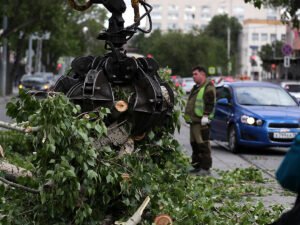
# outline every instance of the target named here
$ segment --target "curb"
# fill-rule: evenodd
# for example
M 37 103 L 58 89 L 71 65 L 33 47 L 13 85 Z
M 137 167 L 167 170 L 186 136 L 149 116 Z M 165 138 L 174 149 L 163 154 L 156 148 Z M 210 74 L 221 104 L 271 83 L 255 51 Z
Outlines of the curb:
M 11 98 L 17 96 L 13 94 L 13 95 L 6 96 L 2 97 L 0 97 L 0 105 L 5 104 L 11 100 Z

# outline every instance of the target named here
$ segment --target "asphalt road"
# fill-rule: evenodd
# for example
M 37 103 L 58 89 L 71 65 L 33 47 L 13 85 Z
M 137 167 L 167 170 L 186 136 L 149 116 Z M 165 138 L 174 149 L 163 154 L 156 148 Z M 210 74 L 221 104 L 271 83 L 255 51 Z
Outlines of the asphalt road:
M 244 149 L 236 156 L 238 156 L 249 163 L 269 173 L 274 176 L 276 170 L 280 164 L 288 148 L 269 148 L 261 149 L 254 148 L 250 149 Z M 182 122 L 181 130 L 175 134 L 176 139 L 180 142 L 183 147 L 184 151 L 190 156 L 192 152 L 189 140 L 189 126 Z M 227 143 L 215 141 L 211 141 L 212 150 L 213 154 L 227 154 L 225 155 L 231 154 L 227 148 Z
M 288 209 L 292 206 L 295 200 L 295 196 L 291 195 L 292 194 L 287 195 L 275 178 L 275 172 L 280 164 L 285 154 L 288 149 L 281 148 L 265 149 L 245 149 L 239 154 L 233 154 L 227 150 L 227 143 L 221 142 L 211 141 L 213 162 L 212 169 L 212 174 L 214 177 L 216 170 L 233 170 L 237 168 L 244 168 L 255 167 L 261 170 L 265 178 L 267 178 L 268 182 L 264 184 L 266 188 L 272 189 L 272 194 L 256 198 L 263 202 L 266 207 L 271 207 L 275 204 L 279 204 L 283 205 Z M 181 128 L 180 133 L 176 132 L 175 137 L 181 144 L 184 150 L 187 155 L 191 155 L 192 151 L 189 142 L 189 127 L 183 121 Z
M 0 100 L 0 121 L 9 122 L 11 119 L 7 116 L 6 115 L 6 104 L 7 100 L 1 99 Z

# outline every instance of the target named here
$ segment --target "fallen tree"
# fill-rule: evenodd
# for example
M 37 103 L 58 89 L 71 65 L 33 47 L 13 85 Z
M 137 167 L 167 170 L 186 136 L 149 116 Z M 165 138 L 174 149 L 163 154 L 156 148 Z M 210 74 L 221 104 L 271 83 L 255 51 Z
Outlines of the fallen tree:
M 173 138 L 174 129 L 179 126 L 180 113 L 182 109 L 179 103 L 172 116 L 173 120 L 171 126 L 157 127 L 142 137 L 128 138 L 122 146 L 114 145 L 109 137 L 109 129 L 105 125 L 106 115 L 110 113 L 106 108 L 99 108 L 96 112 L 82 113 L 79 107 L 73 104 L 63 95 L 55 94 L 41 100 L 29 95 L 21 94 L 20 98 L 13 101 L 7 105 L 9 115 L 15 119 L 14 127 L 23 128 L 17 130 L 0 132 L 0 142 L 3 148 L 2 154 L 5 158 L 1 159 L 17 168 L 14 179 L 5 184 L 5 177 L 11 169 L 3 169 L 0 173 L 0 223 L 5 224 L 33 224 L 114 224 L 118 221 L 127 221 L 120 224 L 151 224 L 159 218 L 172 218 L 174 224 L 265 224 L 278 217 L 283 208 L 275 205 L 273 209 L 265 209 L 262 203 L 251 203 L 249 196 L 263 195 L 268 193 L 261 185 L 264 181 L 260 173 L 254 169 L 221 172 L 218 178 L 210 177 L 198 177 L 188 176 L 188 159 L 182 152 L 179 143 Z M 22 132 L 29 127 L 39 127 L 31 132 Z M 184 102 L 180 97 L 181 89 L 177 98 L 177 103 Z M 106 142 L 98 142 L 101 138 L 109 140 Z M 28 175 L 22 176 L 21 169 Z

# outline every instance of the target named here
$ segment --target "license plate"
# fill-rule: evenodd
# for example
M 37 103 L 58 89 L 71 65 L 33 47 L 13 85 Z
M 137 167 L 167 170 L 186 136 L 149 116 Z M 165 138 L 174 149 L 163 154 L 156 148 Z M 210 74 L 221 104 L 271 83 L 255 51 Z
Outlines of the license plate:
M 296 135 L 296 133 L 287 132 L 283 132 L 281 133 L 273 133 L 273 137 L 275 138 L 282 139 L 293 139 Z

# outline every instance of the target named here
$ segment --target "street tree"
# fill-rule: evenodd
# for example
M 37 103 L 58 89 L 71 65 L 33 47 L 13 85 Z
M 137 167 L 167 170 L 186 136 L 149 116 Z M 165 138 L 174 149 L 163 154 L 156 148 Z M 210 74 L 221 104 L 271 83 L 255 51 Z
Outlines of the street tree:
M 291 20 L 294 26 L 299 27 L 299 19 L 297 13 L 297 12 L 300 8 L 300 1 L 298 0 L 243 0 L 247 3 L 250 3 L 254 5 L 255 7 L 260 8 L 264 5 L 276 7 L 281 7 L 285 9 L 285 10 L 282 16 L 283 21 L 289 21 Z
M 42 35 L 46 32 L 50 32 L 50 39 L 43 42 L 43 63 L 48 71 L 54 71 L 56 66 L 57 59 L 61 56 L 74 56 L 78 55 L 95 53 L 97 52 L 85 52 L 89 44 L 92 50 L 102 49 L 103 42 L 99 41 L 92 41 L 96 44 L 91 44 L 91 37 L 95 38 L 100 30 L 104 28 L 104 22 L 106 14 L 104 9 L 94 7 L 83 14 L 72 10 L 66 2 L 63 3 L 58 0 L 51 0 L 35 1 L 31 0 L 25 1 L 12 0 L 10 1 L 0 0 L 0 13 L 8 18 L 8 27 L 0 35 L 0 41 L 4 38 L 8 38 L 8 44 L 9 52 L 14 52 L 15 58 L 14 63 L 11 68 L 8 78 L 10 85 L 16 77 L 21 64 L 21 60 L 24 58 L 27 47 L 27 42 L 31 34 Z M 84 35 L 81 29 L 85 26 L 89 26 L 89 32 Z M 103 53 L 99 50 L 98 54 Z M 3 17 L 0 18 L 2 23 Z
M 242 29 L 242 26 L 236 17 L 228 17 L 227 13 L 222 15 L 220 15 L 214 16 L 206 28 L 205 28 L 203 33 L 211 37 L 214 37 L 221 40 L 225 43 L 227 43 L 227 28 L 230 27 L 231 33 L 231 54 L 234 54 L 238 49 L 238 41 L 239 35 Z
M 278 40 L 270 44 L 268 44 L 261 46 L 261 49 L 258 54 L 260 58 L 261 58 L 263 62 L 262 66 L 264 70 L 270 72 L 272 68 L 271 67 L 272 64 L 276 64 L 276 58 L 283 58 L 282 50 L 283 42 Z
M 213 66 L 226 68 L 226 48 L 224 48 L 223 42 L 216 38 L 205 36 L 199 31 L 195 30 L 190 33 L 183 33 L 179 31 L 171 31 L 167 33 L 162 33 L 158 30 L 156 30 L 148 37 L 144 37 L 144 35 L 138 35 L 133 41 L 132 45 L 144 55 L 151 54 L 163 67 L 167 66 L 171 68 L 173 74 L 177 74 L 185 77 L 190 76 L 192 67 L 196 65 L 200 64 L 206 67 Z
M 225 46 L 229 47 L 227 46 L 228 32 L 228 28 L 230 28 L 231 35 L 230 36 L 230 59 L 233 65 L 233 74 L 235 74 L 235 69 L 238 67 L 236 58 L 238 57 L 238 52 L 239 48 L 238 43 L 239 36 L 241 32 L 242 28 L 242 26 L 239 22 L 237 18 L 233 17 L 228 17 L 228 15 L 224 14 L 225 15 L 220 15 L 214 16 L 208 25 L 204 30 L 203 34 L 204 34 L 212 38 L 216 38 L 222 42 L 224 47 Z

